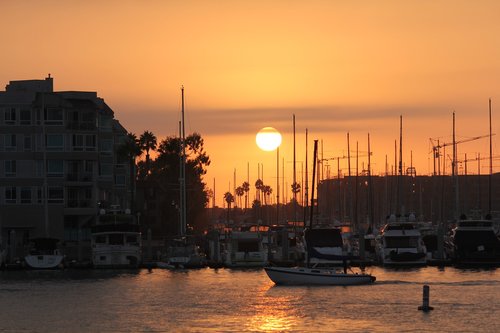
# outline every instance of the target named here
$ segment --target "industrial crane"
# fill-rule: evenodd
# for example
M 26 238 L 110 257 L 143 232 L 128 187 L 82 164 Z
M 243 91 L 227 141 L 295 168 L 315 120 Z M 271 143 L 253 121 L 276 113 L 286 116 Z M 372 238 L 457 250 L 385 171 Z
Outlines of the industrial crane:
M 453 142 L 444 143 L 440 143 L 439 140 L 434 139 L 430 138 L 430 143 L 432 146 L 433 159 L 433 163 L 434 169 L 433 174 L 436 175 L 436 158 L 438 161 L 438 166 L 439 164 L 439 160 L 441 156 L 440 149 L 454 144 L 456 145 L 459 144 L 469 142 L 488 137 L 495 135 L 496 134 L 487 134 L 489 135 L 485 135 L 477 136 Z

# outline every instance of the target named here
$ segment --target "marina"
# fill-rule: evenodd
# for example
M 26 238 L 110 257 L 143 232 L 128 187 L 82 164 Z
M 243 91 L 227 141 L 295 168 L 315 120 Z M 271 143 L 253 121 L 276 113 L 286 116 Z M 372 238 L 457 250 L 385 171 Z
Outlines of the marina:
M 497 332 L 498 306 L 498 291 L 500 287 L 500 274 L 498 269 L 467 269 L 426 267 L 414 268 L 389 268 L 373 267 L 369 271 L 378 278 L 374 284 L 355 286 L 276 286 L 266 275 L 263 269 L 221 269 L 165 270 L 161 269 L 115 270 L 4 271 L 0 273 L 0 327 L 2 332 L 251 332 L 478 332 Z M 421 304 L 423 284 L 430 287 L 430 305 L 435 309 L 427 313 L 417 310 Z

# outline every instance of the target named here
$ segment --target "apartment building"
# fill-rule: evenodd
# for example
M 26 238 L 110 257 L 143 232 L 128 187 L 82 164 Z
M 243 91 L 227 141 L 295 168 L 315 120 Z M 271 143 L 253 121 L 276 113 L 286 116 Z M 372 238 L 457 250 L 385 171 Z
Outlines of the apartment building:
M 95 223 L 99 209 L 117 205 L 124 209 L 129 208 L 131 188 L 128 162 L 117 154 L 117 149 L 128 132 L 114 117 L 114 112 L 96 92 L 65 91 L 53 92 L 53 78 L 49 75 L 46 79 L 38 80 L 9 81 L 4 91 L 0 91 L 0 225 L 1 233 L 0 246 L 8 250 L 8 260 L 25 255 L 29 239 L 37 237 L 60 238 L 69 258 L 81 259 L 89 254 L 90 227 Z

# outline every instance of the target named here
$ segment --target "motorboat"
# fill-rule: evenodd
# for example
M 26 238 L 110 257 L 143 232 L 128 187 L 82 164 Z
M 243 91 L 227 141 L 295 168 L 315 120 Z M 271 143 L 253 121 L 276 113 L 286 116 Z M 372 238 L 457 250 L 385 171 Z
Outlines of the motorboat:
M 180 268 L 198 268 L 205 267 L 207 263 L 206 256 L 201 250 L 199 246 L 195 244 L 194 240 L 187 236 L 178 238 L 172 240 L 167 248 L 167 253 L 155 263 L 157 268 L 171 269 Z
M 277 285 L 334 285 L 343 286 L 368 284 L 373 283 L 376 279 L 376 277 L 370 274 L 358 273 L 349 273 L 331 269 L 306 268 L 304 267 L 265 267 L 265 271 L 270 279 Z
M 426 260 L 427 251 L 420 231 L 413 222 L 390 222 L 385 225 L 377 239 L 377 255 L 381 264 L 387 266 L 416 265 L 426 265 L 427 259 Z
M 457 264 L 500 264 L 500 241 L 495 232 L 493 220 L 482 219 L 464 220 L 457 221 L 457 225 L 452 232 L 452 241 L 454 249 L 454 259 Z
M 257 231 L 232 231 L 227 234 L 221 246 L 222 255 L 221 255 L 224 266 L 233 268 L 242 267 L 264 267 L 268 261 L 268 256 L 263 244 L 264 234 Z
M 306 250 L 306 261 L 308 266 L 329 267 L 342 265 L 345 258 L 344 247 L 344 243 L 340 228 L 332 227 L 327 227 L 323 228 L 306 228 L 304 231 L 304 242 Z
M 64 257 L 57 246 L 59 240 L 55 238 L 34 238 L 30 240 L 30 249 L 28 255 L 24 256 L 24 261 L 28 268 L 35 269 L 56 269 L 61 268 L 65 265 L 63 263 Z
M 114 206 L 108 211 L 101 209 L 97 225 L 91 227 L 91 237 L 92 263 L 95 268 L 138 268 L 141 262 L 141 233 L 133 215 L 127 210 L 122 212 L 118 207 Z

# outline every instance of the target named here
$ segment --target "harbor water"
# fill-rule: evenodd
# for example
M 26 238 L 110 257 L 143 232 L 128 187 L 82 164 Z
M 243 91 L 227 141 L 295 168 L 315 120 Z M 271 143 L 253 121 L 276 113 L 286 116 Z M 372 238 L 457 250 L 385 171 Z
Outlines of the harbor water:
M 366 270 L 377 277 L 377 281 L 370 285 L 342 287 L 330 286 L 274 286 L 263 269 L 240 270 L 222 269 L 205 269 L 172 271 L 159 269 L 130 271 L 118 270 L 0 271 L 0 332 L 498 332 L 500 313 L 500 269 L 466 269 L 429 267 L 405 269 L 389 269 L 374 267 Z M 422 290 L 424 285 L 430 286 L 430 305 L 435 309 L 426 313 L 417 308 L 422 304 Z

